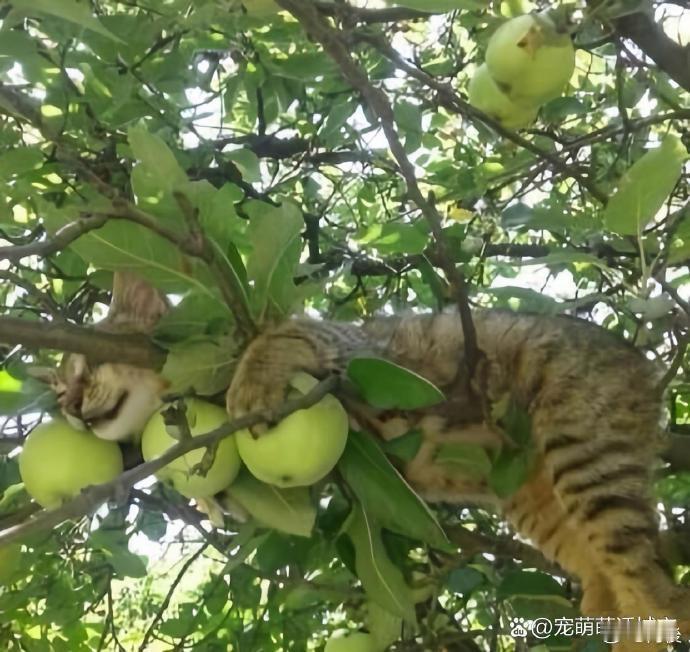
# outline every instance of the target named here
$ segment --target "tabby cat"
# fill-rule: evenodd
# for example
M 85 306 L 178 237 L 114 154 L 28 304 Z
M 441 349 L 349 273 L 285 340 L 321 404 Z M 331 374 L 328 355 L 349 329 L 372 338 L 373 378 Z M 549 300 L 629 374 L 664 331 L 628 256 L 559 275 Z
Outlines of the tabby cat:
M 300 318 L 267 328 L 250 343 L 239 360 L 227 397 L 227 411 L 234 417 L 260 410 L 274 411 L 284 400 L 288 382 L 299 369 L 318 376 L 342 372 L 352 356 L 376 354 L 417 372 L 441 388 L 448 400 L 437 407 L 411 412 L 379 412 L 345 397 L 356 425 L 387 439 L 417 427 L 424 435 L 419 454 L 402 470 L 409 483 L 427 499 L 459 503 L 490 501 L 499 504 L 514 529 L 582 583 L 582 614 L 600 616 L 676 618 L 684 634 L 690 636 L 690 595 L 671 581 L 658 554 L 658 520 L 649 487 L 661 441 L 662 400 L 658 370 L 635 349 L 601 328 L 573 317 L 530 315 L 488 310 L 474 313 L 479 348 L 486 354 L 486 391 L 492 403 L 508 396 L 530 414 L 537 461 L 527 482 L 509 499 L 500 502 L 483 482 L 434 461 L 439 444 L 450 442 L 473 442 L 495 451 L 503 445 L 502 436 L 484 423 L 482 406 L 468 391 L 462 325 L 456 313 L 376 319 L 362 326 Z M 53 380 L 65 415 L 91 425 L 98 435 L 116 440 L 132 435 L 158 404 L 163 385 L 153 372 L 110 363 L 90 369 L 82 356 L 70 355 Z M 112 308 L 101 328 L 150 330 L 167 306 L 164 299 L 144 283 L 130 277 L 116 283 Z

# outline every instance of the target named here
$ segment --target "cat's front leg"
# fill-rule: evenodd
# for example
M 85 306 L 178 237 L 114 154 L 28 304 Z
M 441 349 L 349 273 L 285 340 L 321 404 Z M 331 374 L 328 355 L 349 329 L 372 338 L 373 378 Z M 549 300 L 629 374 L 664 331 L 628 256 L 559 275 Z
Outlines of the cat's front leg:
M 352 352 L 358 347 L 358 332 L 345 325 L 305 320 L 293 320 L 281 324 L 262 333 L 252 341 L 241 358 L 226 397 L 227 410 L 232 419 L 249 413 L 262 411 L 267 414 L 268 420 L 272 422 L 272 416 L 285 400 L 289 383 L 297 372 L 304 371 L 320 378 L 331 372 L 339 371 Z

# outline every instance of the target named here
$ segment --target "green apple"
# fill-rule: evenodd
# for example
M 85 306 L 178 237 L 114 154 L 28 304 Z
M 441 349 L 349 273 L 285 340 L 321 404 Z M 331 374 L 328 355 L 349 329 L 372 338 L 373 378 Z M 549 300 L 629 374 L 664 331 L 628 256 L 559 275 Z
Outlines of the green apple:
M 524 106 L 514 103 L 501 89 L 493 79 L 485 63 L 477 68 L 468 85 L 468 96 L 470 104 L 497 120 L 502 126 L 508 129 L 516 129 L 524 127 L 532 123 L 536 117 L 538 110 L 538 106 Z
M 200 463 L 207 449 L 202 447 L 189 452 L 173 461 L 155 474 L 158 479 L 171 483 L 178 492 L 189 498 L 205 498 L 213 495 L 229 486 L 237 475 L 241 466 L 234 434 L 221 440 L 215 452 L 214 461 L 205 476 L 194 472 L 194 468 Z M 186 415 L 191 434 L 195 436 L 208 433 L 227 422 L 227 415 L 225 410 L 213 404 L 197 399 L 187 399 L 185 403 L 187 408 Z M 142 434 L 142 452 L 144 460 L 149 461 L 159 456 L 178 442 L 167 431 L 161 412 L 156 412 L 147 424 Z
M 315 483 L 331 471 L 342 454 L 345 447 L 349 427 L 348 416 L 340 402 L 330 394 L 309 408 L 295 411 L 265 433 L 255 438 L 248 430 L 239 431 L 236 436 L 239 453 L 245 464 L 255 477 L 267 483 L 281 487 L 307 486 Z M 290 383 L 300 394 L 307 394 L 318 381 L 305 374 L 298 374 Z
M 32 431 L 25 441 L 19 457 L 19 471 L 27 491 L 38 503 L 47 508 L 58 507 L 62 502 L 75 496 L 88 486 L 113 481 L 123 470 L 122 452 L 115 442 L 100 439 L 90 432 L 76 429 L 61 418 L 40 424 Z
M 344 636 L 334 636 L 329 639 L 325 645 L 324 652 L 378 652 L 379 648 L 376 645 L 374 637 L 370 634 L 361 632 L 357 632 Z
M 501 85 L 504 92 L 513 102 L 529 105 L 538 105 L 559 96 L 572 75 L 575 64 L 575 50 L 568 34 L 559 33 L 550 19 L 542 15 L 525 14 L 511 19 L 501 25 L 491 37 L 487 47 L 485 61 L 491 75 L 496 82 Z
M 4 546 L 0 547 L 0 586 L 10 583 L 13 577 L 16 573 L 21 560 L 21 544 L 9 544 Z

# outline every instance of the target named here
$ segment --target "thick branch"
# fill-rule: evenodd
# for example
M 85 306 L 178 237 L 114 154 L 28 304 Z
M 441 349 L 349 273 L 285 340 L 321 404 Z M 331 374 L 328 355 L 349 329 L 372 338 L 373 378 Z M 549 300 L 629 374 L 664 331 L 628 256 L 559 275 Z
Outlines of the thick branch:
M 640 12 L 620 16 L 613 21 L 617 32 L 621 36 L 632 41 L 638 47 L 662 70 L 686 91 L 690 91 L 690 47 L 681 45 L 666 34 L 661 25 L 657 24 L 651 14 Z
M 66 520 L 83 516 L 92 512 L 107 500 L 126 495 L 127 491 L 137 483 L 155 473 L 174 460 L 193 450 L 211 447 L 238 430 L 244 429 L 259 423 L 265 423 L 270 416 L 261 412 L 243 416 L 205 434 L 187 438 L 178 442 L 159 457 L 122 473 L 118 478 L 110 482 L 92 486 L 85 489 L 77 496 L 60 507 L 52 510 L 43 510 L 34 517 L 21 524 L 9 528 L 0 533 L 0 548 L 8 544 L 22 539 L 32 534 L 56 527 Z M 287 402 L 273 414 L 269 418 L 278 421 L 295 411 L 312 406 L 336 387 L 338 380 L 334 377 L 330 377 L 317 385 L 312 391 L 298 399 Z
M 123 335 L 108 333 L 63 322 L 57 323 L 34 321 L 0 315 L 0 342 L 12 345 L 21 345 L 36 349 L 50 349 L 83 354 L 95 362 L 116 362 L 130 364 L 140 367 L 157 369 L 162 367 L 165 360 L 165 353 L 153 345 L 147 337 L 140 335 Z

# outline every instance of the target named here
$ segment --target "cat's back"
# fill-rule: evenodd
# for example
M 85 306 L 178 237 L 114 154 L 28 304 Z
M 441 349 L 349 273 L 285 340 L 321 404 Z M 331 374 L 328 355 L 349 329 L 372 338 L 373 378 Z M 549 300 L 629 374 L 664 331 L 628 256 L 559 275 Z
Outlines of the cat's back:
M 629 402 L 636 400 L 659 402 L 660 394 L 657 388 L 661 370 L 645 357 L 643 353 L 617 335 L 600 326 L 576 317 L 527 313 L 498 309 L 483 309 L 472 313 L 478 347 L 496 368 L 500 378 L 495 380 L 522 395 L 526 402 L 530 402 L 536 394 L 580 391 L 584 394 L 598 393 L 607 396 L 630 397 Z M 442 386 L 453 382 L 464 373 L 465 341 L 460 315 L 455 311 L 435 314 L 410 314 L 372 319 L 363 326 L 367 336 L 375 341 L 376 347 L 397 362 L 414 370 Z

